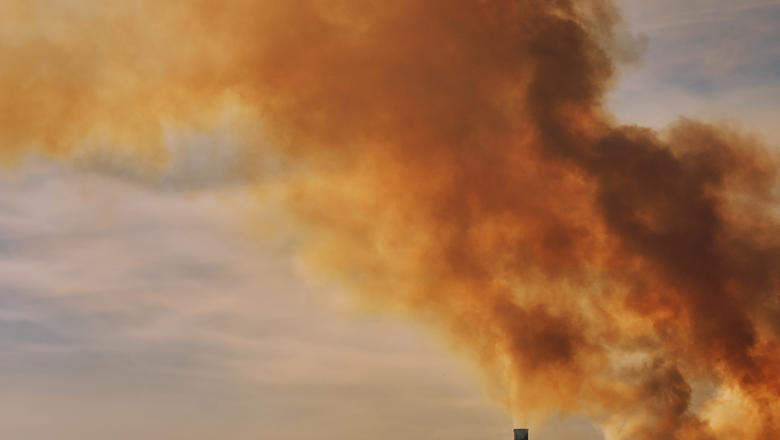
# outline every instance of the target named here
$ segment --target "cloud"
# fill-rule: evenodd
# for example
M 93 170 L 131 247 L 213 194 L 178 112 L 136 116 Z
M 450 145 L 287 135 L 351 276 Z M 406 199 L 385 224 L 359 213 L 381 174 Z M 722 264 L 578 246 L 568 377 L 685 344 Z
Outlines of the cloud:
M 663 131 L 616 123 L 602 104 L 617 67 L 612 57 L 631 59 L 618 37 L 619 14 L 610 1 L 475 1 L 371 3 L 343 0 L 335 7 L 316 2 L 157 5 L 106 3 L 91 8 L 77 2 L 59 11 L 13 1 L 2 16 L 15 23 L 3 37 L 1 82 L 12 85 L 1 105 L 4 153 L 11 162 L 32 151 L 77 162 L 85 146 L 108 151 L 83 162 L 106 174 L 185 187 L 220 187 L 245 161 L 215 159 L 215 173 L 203 172 L 209 161 L 175 161 L 166 134 L 179 129 L 210 134 L 224 112 L 238 108 L 263 129 L 231 129 L 259 158 L 266 145 L 250 142 L 261 131 L 289 172 L 279 179 L 295 244 L 314 274 L 358 294 L 367 308 L 411 317 L 448 337 L 449 344 L 481 366 L 493 397 L 523 421 L 533 422 L 560 412 L 586 415 L 611 428 L 621 418 L 626 428 L 611 431 L 622 438 L 684 437 L 709 439 L 718 422 L 707 419 L 692 383 L 707 381 L 719 389 L 737 388 L 763 409 L 763 421 L 741 435 L 767 438 L 779 429 L 774 421 L 778 356 L 776 318 L 778 224 L 775 217 L 777 156 L 760 142 L 728 127 L 682 120 Z M 208 280 L 235 280 L 247 266 L 218 266 L 223 257 L 212 235 L 157 234 L 144 222 L 128 225 L 133 240 L 124 253 L 115 253 L 108 236 L 96 235 L 74 251 L 42 247 L 5 265 L 26 280 L 13 288 L 41 291 L 51 285 L 57 298 L 89 298 L 78 310 L 131 304 L 107 299 L 100 286 L 116 284 L 152 308 L 177 311 L 120 334 L 135 341 L 159 342 L 163 335 L 202 335 L 237 340 L 232 333 L 204 331 L 192 323 L 219 308 L 224 300 L 198 297 Z M 745 84 L 755 78 L 735 68 L 746 61 L 731 47 L 727 58 L 703 49 L 693 72 L 661 69 L 661 77 L 680 83 L 691 93 L 710 98 L 720 78 L 704 77 L 702 72 L 725 71 L 727 80 Z M 689 28 L 722 20 L 702 11 L 684 21 Z M 294 368 L 276 373 L 319 371 L 302 355 Z M 45 277 L 33 279 L 34 261 L 48 268 Z M 179 305 L 181 290 L 200 300 Z M 133 217 L 124 204 L 116 214 Z M 158 178 L 172 165 L 171 179 Z M 103 260 L 97 271 L 87 263 Z M 681 28 L 667 23 L 669 34 Z
M 0 238 L 0 380 L 4 385 L 0 436 L 33 439 L 167 438 L 210 439 L 219 436 L 235 439 L 266 438 L 294 439 L 315 436 L 326 439 L 391 438 L 470 438 L 505 437 L 512 424 L 492 407 L 468 374 L 431 341 L 423 341 L 403 324 L 333 312 L 301 275 L 285 238 L 248 242 L 225 225 L 244 221 L 214 208 L 214 203 L 226 203 L 222 185 L 187 197 L 102 173 L 87 173 L 37 160 L 16 171 L 0 173 Z M 239 192 L 235 198 L 251 204 L 254 194 Z
M 622 4 L 628 29 L 647 38 L 648 44 L 638 65 L 627 67 L 610 99 L 610 105 L 622 120 L 663 127 L 681 116 L 694 116 L 717 122 L 726 121 L 735 126 L 740 125 L 765 137 L 776 145 L 780 143 L 780 132 L 772 120 L 780 93 L 780 51 L 775 43 L 780 36 L 776 23 L 780 14 L 780 2 L 755 0 L 736 3 L 724 1 L 680 2 L 665 1 L 651 2 L 624 0 Z

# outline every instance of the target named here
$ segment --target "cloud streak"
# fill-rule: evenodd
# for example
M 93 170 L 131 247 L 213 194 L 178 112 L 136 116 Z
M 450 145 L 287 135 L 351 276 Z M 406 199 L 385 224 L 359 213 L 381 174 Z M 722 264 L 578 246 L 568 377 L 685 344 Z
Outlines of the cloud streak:
M 234 439 L 310 437 L 327 430 L 329 439 L 357 439 L 384 428 L 386 440 L 399 433 L 410 438 L 424 438 L 441 429 L 446 438 L 465 439 L 499 435 L 511 427 L 507 417 L 492 407 L 469 374 L 439 348 L 398 322 L 335 313 L 302 279 L 285 238 L 269 238 L 260 245 L 232 232 L 245 220 L 220 210 L 226 202 L 225 186 L 185 196 L 102 174 L 86 174 L 70 167 L 28 162 L 22 170 L 0 174 L 0 236 L 13 244 L 0 247 L 0 378 L 5 392 L 1 402 L 0 437 L 85 439 L 140 437 L 206 439 L 224 435 Z M 253 217 L 253 221 L 277 221 L 268 202 Z M 253 203 L 253 197 L 236 187 L 227 187 L 241 205 Z

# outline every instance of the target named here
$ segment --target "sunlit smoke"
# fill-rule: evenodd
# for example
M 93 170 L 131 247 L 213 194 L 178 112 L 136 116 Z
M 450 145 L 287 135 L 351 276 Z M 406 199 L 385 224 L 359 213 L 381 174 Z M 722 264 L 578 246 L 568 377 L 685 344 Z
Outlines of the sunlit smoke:
M 602 425 L 611 439 L 780 438 L 780 224 L 778 220 L 777 155 L 752 137 L 685 119 L 661 133 L 639 127 L 617 126 L 601 103 L 614 78 L 614 53 L 625 46 L 612 35 L 620 19 L 612 2 L 595 0 L 264 1 L 210 2 L 37 2 L 10 0 L 0 5 L 0 151 L 9 164 L 32 151 L 67 159 L 98 151 L 132 156 L 153 171 L 167 164 L 166 132 L 224 127 L 224 113 L 234 114 L 233 135 L 243 139 L 241 175 L 252 179 L 264 155 L 276 155 L 290 211 L 305 237 L 300 250 L 319 274 L 346 287 L 372 306 L 419 318 L 482 367 L 490 394 L 520 420 L 541 420 L 553 413 L 582 414 Z M 743 414 L 743 425 L 728 419 Z

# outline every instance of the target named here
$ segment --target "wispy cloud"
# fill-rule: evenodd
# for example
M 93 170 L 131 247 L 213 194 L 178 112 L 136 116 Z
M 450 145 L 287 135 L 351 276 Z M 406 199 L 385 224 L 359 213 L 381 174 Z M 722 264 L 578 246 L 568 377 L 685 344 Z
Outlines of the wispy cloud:
M 680 116 L 698 117 L 711 120 L 729 120 L 761 135 L 772 142 L 780 143 L 780 133 L 773 117 L 780 94 L 780 48 L 777 44 L 780 34 L 777 23 L 780 18 L 780 2 L 759 0 L 739 2 L 717 0 L 687 2 L 622 0 L 628 28 L 647 37 L 648 46 L 639 65 L 629 67 L 623 74 L 618 88 L 610 97 L 611 105 L 621 119 L 661 127 Z
M 418 341 L 418 336 L 402 324 L 333 313 L 300 277 L 295 259 L 282 239 L 256 244 L 226 231 L 225 222 L 239 221 L 215 209 L 215 203 L 225 203 L 223 186 L 186 197 L 103 173 L 84 173 L 34 161 L 18 171 L 0 173 L 0 321 L 0 382 L 5 386 L 0 405 L 0 437 L 35 439 L 162 438 L 301 438 L 313 436 L 335 439 L 418 437 L 475 438 L 505 435 L 511 424 L 482 397 L 476 382 L 430 341 Z M 235 195 L 249 203 L 252 195 Z M 390 427 L 386 435 L 375 432 Z

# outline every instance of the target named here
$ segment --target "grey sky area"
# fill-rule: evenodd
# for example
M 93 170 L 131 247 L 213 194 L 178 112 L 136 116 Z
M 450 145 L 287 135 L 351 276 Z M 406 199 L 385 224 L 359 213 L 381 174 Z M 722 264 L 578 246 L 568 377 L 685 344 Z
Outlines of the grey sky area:
M 3 438 L 132 439 L 140 438 L 193 439 L 230 438 L 363 438 L 372 432 L 372 438 L 491 438 L 512 424 L 482 396 L 477 378 L 444 352 L 435 342 L 397 321 L 340 312 L 336 294 L 314 291 L 303 281 L 286 243 L 267 239 L 256 245 L 237 235 L 221 216 L 226 195 L 207 192 L 187 195 L 166 193 L 105 176 L 77 174 L 41 164 L 1 176 L 4 190 L 0 199 L 0 379 L 4 392 L 0 402 L 0 434 Z
M 400 319 L 356 313 L 342 293 L 312 282 L 295 256 L 289 237 L 272 231 L 284 230 L 284 219 L 273 205 L 253 204 L 258 200 L 233 182 L 232 171 L 241 164 L 224 133 L 177 139 L 185 158 L 174 162 L 174 171 L 151 184 L 124 158 L 88 158 L 72 166 L 55 164 L 34 158 L 13 169 L 0 170 L 0 394 L 0 438 L 36 440 L 211 439 L 347 440 L 434 439 L 463 440 L 511 439 L 513 421 L 485 395 L 478 371 L 431 335 Z M 623 76 L 608 101 L 620 121 L 661 127 L 683 115 L 741 125 L 780 145 L 780 1 L 623 0 L 629 30 L 646 44 L 640 62 L 623 66 Z M 598 440 L 603 438 L 586 419 L 554 419 L 530 432 L 533 440 Z M 268 232 L 254 239 L 240 232 L 250 216 L 252 229 Z M 212 152 L 216 144 L 230 147 Z
M 777 120 L 780 93 L 780 2 L 776 0 L 747 0 L 741 1 L 719 0 L 621 0 L 624 17 L 632 34 L 646 43 L 639 62 L 624 66 L 616 91 L 610 95 L 609 104 L 620 120 L 629 123 L 639 123 L 661 128 L 682 116 L 693 117 L 716 123 L 725 123 L 760 135 L 775 145 L 780 144 L 780 125 Z

